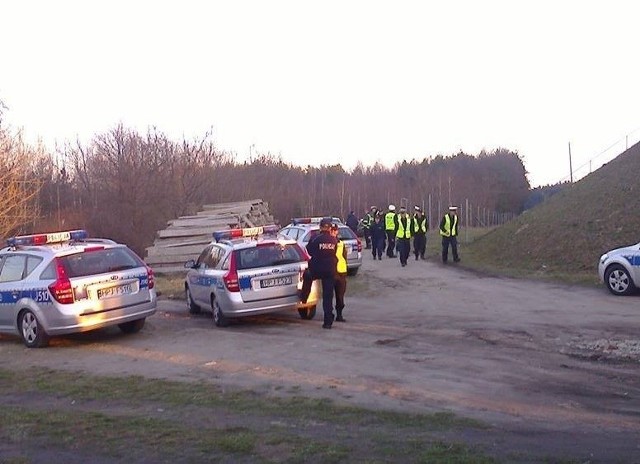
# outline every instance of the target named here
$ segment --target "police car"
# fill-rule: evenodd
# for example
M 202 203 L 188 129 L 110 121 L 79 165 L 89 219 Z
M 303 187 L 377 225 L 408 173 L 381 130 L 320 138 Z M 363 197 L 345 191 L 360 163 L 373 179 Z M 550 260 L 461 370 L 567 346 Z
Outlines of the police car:
M 599 260 L 598 269 L 600 279 L 613 295 L 627 295 L 633 293 L 640 282 L 640 243 L 634 245 L 612 250 L 602 255 Z
M 299 299 L 299 292 L 302 286 L 302 275 L 308 266 L 308 255 L 297 242 L 276 237 L 278 226 L 269 226 L 228 230 L 213 233 L 214 240 L 203 250 L 197 260 L 191 260 L 184 264 L 188 270 L 185 281 L 185 290 L 188 309 L 193 314 L 199 313 L 203 308 L 212 312 L 215 325 L 219 327 L 227 326 L 231 318 L 256 315 L 288 310 L 297 310 L 303 319 L 312 319 L 315 315 L 319 287 L 315 283 L 306 304 L 302 304 Z
M 54 233 L 18 236 L 7 240 L 7 247 L 0 250 L 0 332 L 19 334 L 27 347 L 45 347 L 51 336 L 80 332 L 116 325 L 125 333 L 139 332 L 145 324 L 145 318 L 155 313 L 157 304 L 153 273 L 137 255 L 126 246 L 107 239 L 90 239 L 84 229 Z
M 338 239 L 344 242 L 347 253 L 347 273 L 351 276 L 355 276 L 362 264 L 362 242 L 357 236 L 349 227 L 342 223 L 341 219 L 337 217 L 332 217 L 333 223 L 338 226 Z M 319 224 L 322 217 L 305 217 L 303 218 L 294 218 L 290 224 L 280 230 L 279 234 L 297 241 L 305 249 L 310 240 L 319 233 Z

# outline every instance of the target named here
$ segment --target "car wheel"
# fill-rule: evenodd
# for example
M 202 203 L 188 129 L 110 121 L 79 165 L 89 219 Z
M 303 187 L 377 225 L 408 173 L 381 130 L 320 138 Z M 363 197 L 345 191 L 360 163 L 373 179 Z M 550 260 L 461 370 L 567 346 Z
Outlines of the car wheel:
M 229 325 L 229 321 L 227 317 L 223 313 L 217 300 L 215 297 L 212 297 L 212 303 L 213 321 L 217 327 L 225 327 Z
M 608 267 L 605 273 L 605 283 L 610 292 L 615 295 L 628 295 L 635 290 L 635 286 L 631 277 L 627 270 L 621 265 L 615 264 Z
M 26 310 L 20 313 L 18 323 L 20 331 L 24 344 L 29 348 L 34 348 L 47 347 L 49 340 L 49 336 L 44 330 L 33 312 L 29 310 Z
M 144 327 L 145 323 L 145 318 L 140 319 L 124 323 L 118 324 L 118 326 L 123 333 L 130 334 L 136 333 L 140 331 Z
M 347 271 L 347 275 L 350 276 L 354 276 L 358 273 L 359 269 L 360 268 L 349 268 Z
M 190 314 L 198 314 L 201 312 L 201 308 L 194 302 L 189 288 L 188 286 L 185 286 L 186 299 L 187 303 L 187 308 Z
M 316 306 L 311 307 L 298 309 L 299 314 L 301 318 L 306 320 L 310 320 L 314 318 L 316 314 Z

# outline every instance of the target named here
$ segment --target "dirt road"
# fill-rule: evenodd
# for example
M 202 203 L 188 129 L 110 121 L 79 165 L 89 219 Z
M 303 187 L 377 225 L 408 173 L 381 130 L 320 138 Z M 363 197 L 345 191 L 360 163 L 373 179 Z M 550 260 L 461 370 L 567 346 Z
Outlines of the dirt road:
M 278 394 L 292 391 L 375 408 L 430 412 L 444 410 L 483 421 L 502 431 L 494 446 L 529 452 L 545 449 L 545 455 L 564 454 L 601 461 L 640 462 L 640 297 L 612 297 L 605 290 L 481 276 L 451 265 L 444 266 L 435 261 L 412 261 L 403 269 L 396 258 L 373 262 L 367 252 L 360 274 L 349 279 L 344 324 L 334 323 L 333 330 L 322 330 L 321 314 L 306 322 L 293 313 L 241 320 L 224 329 L 215 328 L 209 315 L 189 316 L 183 301 L 161 300 L 158 314 L 150 319 L 141 334 L 125 337 L 115 330 L 54 339 L 50 349 L 28 350 L 16 338 L 0 338 L 0 355 L 5 366 L 38 366 L 116 375 L 132 374 L 189 381 L 208 381 Z

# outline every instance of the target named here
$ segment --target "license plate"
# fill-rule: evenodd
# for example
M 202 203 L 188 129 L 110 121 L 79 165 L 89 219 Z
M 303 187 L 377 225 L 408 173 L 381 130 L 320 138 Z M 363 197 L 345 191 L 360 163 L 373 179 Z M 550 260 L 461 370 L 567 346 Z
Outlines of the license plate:
M 126 284 L 124 285 L 114 286 L 101 289 L 98 289 L 97 292 L 98 299 L 103 299 L 112 297 L 117 296 L 129 294 L 133 293 L 133 288 L 132 284 Z
M 261 288 L 268 288 L 272 287 L 279 286 L 289 285 L 293 283 L 292 276 L 285 276 L 287 277 L 282 277 L 266 279 L 261 280 L 260 284 Z

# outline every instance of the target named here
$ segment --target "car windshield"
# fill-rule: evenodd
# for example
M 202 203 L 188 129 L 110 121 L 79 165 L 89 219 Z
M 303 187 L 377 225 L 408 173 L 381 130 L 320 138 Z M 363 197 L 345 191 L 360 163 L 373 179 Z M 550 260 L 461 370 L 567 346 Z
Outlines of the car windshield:
M 123 247 L 117 247 L 98 250 L 95 250 L 68 255 L 60 258 L 69 278 L 120 271 L 144 266 L 144 264 L 130 249 Z
M 237 269 L 242 270 L 275 266 L 300 262 L 306 260 L 299 246 L 294 243 L 284 244 L 274 243 L 267 244 L 260 244 L 255 247 L 247 248 L 235 251 Z

